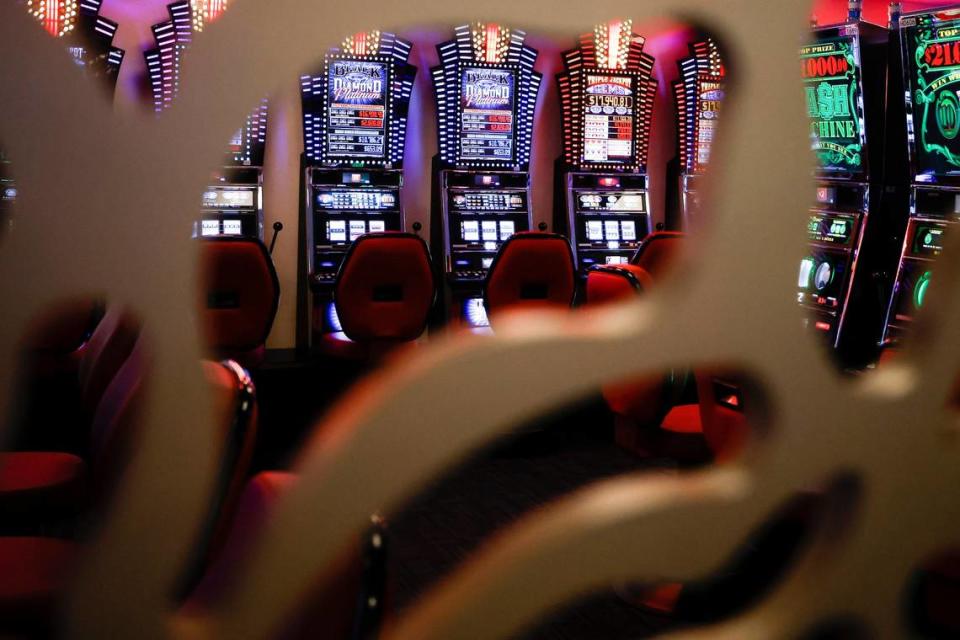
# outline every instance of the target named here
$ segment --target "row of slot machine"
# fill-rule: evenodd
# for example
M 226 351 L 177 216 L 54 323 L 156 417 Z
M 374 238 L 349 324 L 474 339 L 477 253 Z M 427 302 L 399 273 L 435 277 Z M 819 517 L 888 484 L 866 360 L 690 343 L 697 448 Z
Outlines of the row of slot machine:
M 437 45 L 439 65 L 430 71 L 437 108 L 438 154 L 434 156 L 430 246 L 439 273 L 443 274 L 442 320 L 480 330 L 487 325 L 482 299 L 483 281 L 500 247 L 512 235 L 532 229 L 534 207 L 530 171 L 535 111 L 543 77 L 534 70 L 539 53 L 526 43 L 526 33 L 490 22 L 457 26 L 452 39 Z M 364 233 L 405 230 L 401 193 L 406 126 L 412 87 L 417 70 L 409 62 L 412 44 L 390 33 L 370 32 L 347 37 L 340 48 L 326 56 L 322 70 L 301 79 L 304 140 L 304 239 L 312 337 L 339 330 L 332 298 L 337 271 L 352 242 Z M 558 195 L 552 228 L 569 236 L 579 272 L 595 265 L 626 263 L 652 228 L 647 162 L 654 102 L 657 91 L 653 57 L 644 51 L 645 38 L 633 32 L 630 21 L 616 21 L 597 27 L 564 55 L 564 69 L 557 78 L 563 119 L 563 153 L 554 172 Z M 683 157 L 685 194 L 694 201 L 698 174 L 704 171 L 723 93 L 724 71 L 715 42 L 706 39 L 691 46 L 674 91 L 684 118 L 679 128 Z
M 118 27 L 117 23 L 101 15 L 102 0 L 81 0 L 77 2 L 27 0 L 26 9 L 36 19 L 49 34 L 61 40 L 69 53 L 71 59 L 86 76 L 101 84 L 108 94 L 112 95 L 115 89 L 119 69 L 125 54 L 124 50 L 114 46 L 113 41 Z M 0 144 L 0 238 L 14 225 L 15 205 L 18 193 L 12 160 Z
M 816 196 L 808 218 L 809 253 L 800 263 L 797 295 L 808 325 L 825 337 L 845 365 L 857 368 L 875 358 L 879 344 L 904 337 L 925 300 L 944 236 L 960 214 L 960 8 L 902 14 L 894 3 L 888 28 L 863 22 L 855 0 L 846 23 L 813 28 L 812 37 L 799 53 L 816 164 Z M 535 112 L 543 78 L 535 69 L 538 53 L 526 43 L 526 33 L 494 23 L 476 23 L 455 28 L 452 39 L 437 45 L 439 65 L 429 71 L 437 107 L 438 152 L 434 158 L 430 248 L 444 281 L 442 310 L 448 321 L 474 328 L 486 326 L 481 293 L 486 273 L 503 241 L 532 227 L 534 206 L 530 174 Z M 405 230 L 402 190 L 408 114 L 417 68 L 409 62 L 413 44 L 392 34 L 374 31 L 355 34 L 325 56 L 321 68 L 301 78 L 303 137 L 300 240 L 310 341 L 339 328 L 332 299 L 336 273 L 353 240 L 367 233 Z M 563 69 L 556 78 L 561 103 L 563 152 L 555 167 L 554 230 L 568 235 L 580 274 L 594 265 L 626 263 L 652 228 L 648 163 L 653 107 L 658 89 L 653 58 L 628 20 L 599 25 L 563 55 Z M 725 95 L 726 72 L 716 43 L 706 37 L 689 45 L 689 56 L 679 61 L 679 78 L 672 87 L 677 116 L 679 218 L 688 225 L 700 212 L 700 194 Z M 211 175 L 193 235 L 263 237 L 263 171 L 268 101 L 262 101 L 232 138 L 222 168 Z M 63 37 L 78 64 L 112 88 L 124 53 L 111 44 L 118 25 L 100 16 L 100 0 L 74 2 L 28 2 L 28 8 L 53 35 Z M 145 53 L 152 105 L 159 114 L 175 101 L 182 59 L 196 34 L 218 16 L 212 5 L 182 0 L 168 5 L 169 19 L 152 27 L 156 46 Z M 0 150 L 0 216 L 7 220 L 17 193 L 8 161 Z
M 936 258 L 942 253 L 944 237 L 960 215 L 960 7 L 901 14 L 898 2 L 891 5 L 888 29 L 861 21 L 858 2 L 852 2 L 849 18 L 845 24 L 814 28 L 814 39 L 801 50 L 801 67 L 814 151 L 817 157 L 816 195 L 809 219 L 809 253 L 802 261 L 798 279 L 798 300 L 810 313 L 807 322 L 833 346 L 841 364 L 855 370 L 874 362 L 882 345 L 895 345 L 909 334 L 911 325 L 925 301 Z

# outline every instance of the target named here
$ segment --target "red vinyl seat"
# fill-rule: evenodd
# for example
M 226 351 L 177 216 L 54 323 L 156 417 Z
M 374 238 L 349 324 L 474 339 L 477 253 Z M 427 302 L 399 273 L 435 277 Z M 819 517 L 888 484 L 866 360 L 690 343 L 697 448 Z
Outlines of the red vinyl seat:
M 0 512 L 14 514 L 22 524 L 50 519 L 58 520 L 74 512 L 83 500 L 86 464 L 77 454 L 53 451 L 21 451 L 0 454 Z M 85 418 L 86 428 L 78 429 L 81 433 L 62 433 L 58 439 L 70 443 L 78 451 L 89 447 L 90 425 L 97 417 L 97 410 L 109 386 L 131 354 L 140 329 L 131 315 L 120 308 L 110 308 L 105 314 L 85 346 L 79 367 L 79 380 L 81 408 Z M 26 428 L 51 430 L 54 426 L 28 424 Z M 84 425 L 68 425 L 67 431 Z
M 286 640 L 317 638 L 341 640 L 357 637 L 375 637 L 372 633 L 379 622 L 383 604 L 383 573 L 371 570 L 370 564 L 382 563 L 382 557 L 372 555 L 359 544 L 352 545 L 341 554 L 331 569 L 321 574 L 300 607 L 288 617 L 284 627 L 277 635 Z M 252 551 L 273 514 L 279 501 L 296 483 L 297 475 L 287 472 L 262 472 L 253 477 L 245 487 L 223 548 L 185 604 L 185 613 L 200 613 L 217 603 L 238 577 L 237 568 L 243 566 L 245 556 Z M 379 604 L 375 610 L 358 606 L 362 600 L 365 604 L 371 596 Z M 381 544 L 376 551 L 382 554 Z
M 645 454 L 653 452 L 698 462 L 705 454 L 700 439 L 701 428 L 700 411 L 696 405 L 674 406 L 682 391 L 685 376 L 672 371 L 665 375 L 646 376 L 624 383 L 606 386 L 602 390 L 603 397 L 616 418 L 616 435 L 618 443 L 626 449 Z M 608 304 L 641 294 L 651 289 L 675 262 L 684 242 L 684 234 L 675 232 L 656 232 L 646 237 L 629 265 L 594 266 L 587 272 L 586 305 Z M 656 431 L 649 428 L 659 426 Z
M 81 298 L 60 303 L 54 306 L 30 327 L 23 343 L 27 355 L 34 368 L 44 371 L 59 371 L 65 369 L 75 370 L 84 347 L 92 335 L 104 313 L 103 304 L 97 300 Z
M 255 389 L 248 373 L 234 361 L 220 363 L 203 363 L 205 378 L 211 386 L 214 408 L 214 427 L 219 445 L 216 450 L 219 471 L 205 524 L 195 545 L 194 564 L 187 578 L 193 585 L 222 547 L 249 469 L 257 427 L 257 407 Z M 59 595 L 82 548 L 79 543 L 40 537 L 0 537 L 0 634 L 21 633 L 34 637 L 47 631 L 53 622 Z M 131 445 L 136 433 L 139 401 L 142 392 L 146 363 L 139 345 L 105 394 L 104 405 L 113 409 L 114 416 L 99 416 L 97 433 L 101 449 L 95 459 L 105 468 L 98 470 L 99 490 L 94 507 L 100 507 L 118 483 L 132 452 Z
M 419 236 L 406 233 L 388 232 L 363 235 L 352 244 L 340 267 L 334 287 L 334 302 L 342 331 L 325 335 L 320 348 L 329 355 L 349 359 L 366 359 L 418 339 L 425 332 L 430 312 L 436 298 L 436 286 L 428 248 Z
M 526 232 L 513 235 L 502 245 L 488 272 L 484 290 L 484 303 L 491 321 L 498 314 L 507 309 L 538 307 L 568 307 L 572 305 L 576 286 L 574 260 L 568 240 L 561 235 L 541 232 Z
M 266 340 L 272 327 L 279 304 L 280 286 L 273 262 L 265 246 L 257 239 L 245 237 L 211 237 L 200 239 L 201 292 L 202 326 L 207 345 L 217 357 L 234 359 L 246 366 L 255 366 L 262 362 Z

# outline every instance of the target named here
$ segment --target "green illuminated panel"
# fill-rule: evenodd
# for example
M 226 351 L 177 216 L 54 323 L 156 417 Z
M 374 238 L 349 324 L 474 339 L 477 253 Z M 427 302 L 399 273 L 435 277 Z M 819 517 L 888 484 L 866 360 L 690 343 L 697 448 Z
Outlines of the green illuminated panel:
M 860 98 L 859 57 L 855 39 L 851 37 L 825 39 L 801 48 L 801 72 L 803 79 L 812 145 L 822 171 L 857 173 L 863 171 L 863 154 L 864 136 L 861 117 Z
M 937 23 L 929 16 L 921 16 L 915 25 L 904 31 L 914 128 L 914 151 L 917 173 L 921 175 L 948 175 L 960 173 L 960 52 L 960 23 L 955 20 Z

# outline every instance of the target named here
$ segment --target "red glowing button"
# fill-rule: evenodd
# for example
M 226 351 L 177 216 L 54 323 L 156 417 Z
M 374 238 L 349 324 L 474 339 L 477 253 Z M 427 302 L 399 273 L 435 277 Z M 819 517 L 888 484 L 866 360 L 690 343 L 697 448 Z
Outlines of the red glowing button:
M 831 325 L 827 322 L 819 321 L 815 323 L 816 329 L 823 331 L 831 331 Z

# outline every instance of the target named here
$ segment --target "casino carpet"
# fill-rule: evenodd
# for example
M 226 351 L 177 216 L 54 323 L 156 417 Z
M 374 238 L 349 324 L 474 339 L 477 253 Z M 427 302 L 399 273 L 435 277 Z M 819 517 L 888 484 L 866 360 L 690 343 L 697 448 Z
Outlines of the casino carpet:
M 604 438 L 551 431 L 528 436 L 508 447 L 477 458 L 462 466 L 415 500 L 398 515 L 390 519 L 390 562 L 397 589 L 397 606 L 401 611 L 408 606 L 427 588 L 453 569 L 494 532 L 528 511 L 590 482 L 621 474 L 645 470 L 655 473 L 671 473 L 672 465 L 664 460 L 642 460 L 623 452 L 610 443 L 609 431 Z M 666 618 L 637 609 L 615 595 L 612 591 L 566 607 L 525 637 L 532 639 L 582 640 L 604 638 L 609 640 L 649 637 L 669 623 Z

